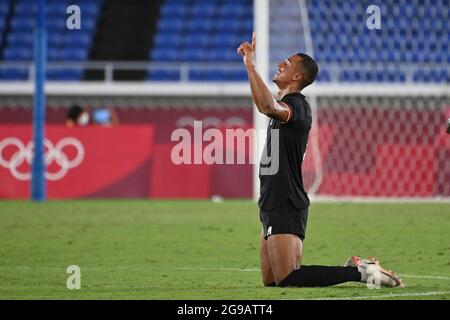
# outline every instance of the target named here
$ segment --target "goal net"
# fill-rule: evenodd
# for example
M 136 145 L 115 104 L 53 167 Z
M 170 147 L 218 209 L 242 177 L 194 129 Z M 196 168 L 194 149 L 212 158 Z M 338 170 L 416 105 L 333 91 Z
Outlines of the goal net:
M 445 120 L 450 117 L 450 97 L 448 93 L 428 92 L 419 88 L 399 88 L 388 94 L 382 91 L 378 93 L 366 92 L 357 86 L 345 90 L 337 88 L 336 92 L 325 88 L 316 90 L 309 98 L 313 103 L 315 111 L 315 125 L 311 132 L 303 169 L 304 183 L 311 196 L 321 198 L 407 198 L 442 198 L 450 196 L 450 137 L 445 131 Z

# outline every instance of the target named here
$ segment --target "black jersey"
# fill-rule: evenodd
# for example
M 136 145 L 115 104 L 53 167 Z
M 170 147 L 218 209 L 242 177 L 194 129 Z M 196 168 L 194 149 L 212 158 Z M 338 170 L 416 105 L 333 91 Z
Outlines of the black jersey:
M 284 96 L 281 101 L 288 105 L 291 113 L 288 121 L 284 123 L 276 119 L 271 119 L 268 126 L 266 144 L 265 148 L 268 156 L 271 160 L 266 164 L 261 161 L 259 170 L 260 186 L 260 197 L 258 203 L 259 207 L 263 209 L 269 210 L 282 204 L 284 200 L 290 199 L 296 208 L 303 209 L 309 207 L 309 199 L 303 187 L 302 170 L 302 165 L 312 121 L 311 108 L 303 95 L 299 92 L 294 92 Z M 269 166 L 277 167 L 276 174 L 267 174 Z M 278 166 L 274 165 L 275 153 L 278 153 Z M 270 134 L 275 131 L 279 132 L 276 134 Z M 278 135 L 278 139 L 274 138 Z

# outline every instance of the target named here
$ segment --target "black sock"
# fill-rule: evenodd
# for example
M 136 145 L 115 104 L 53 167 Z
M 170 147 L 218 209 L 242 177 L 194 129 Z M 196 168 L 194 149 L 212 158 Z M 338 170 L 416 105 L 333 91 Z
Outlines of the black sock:
M 351 281 L 361 282 L 361 273 L 359 272 L 357 267 L 324 266 L 323 266 L 302 266 L 298 269 L 293 271 L 277 285 L 283 287 L 291 286 L 298 287 L 322 287 L 329 286 Z

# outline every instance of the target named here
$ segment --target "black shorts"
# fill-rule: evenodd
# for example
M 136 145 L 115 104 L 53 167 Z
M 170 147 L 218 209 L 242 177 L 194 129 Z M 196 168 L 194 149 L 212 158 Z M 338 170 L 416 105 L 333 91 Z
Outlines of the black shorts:
M 264 237 L 267 241 L 268 236 L 275 234 L 293 234 L 298 236 L 303 242 L 305 236 L 308 214 L 308 208 L 302 209 L 298 209 L 293 205 L 291 200 L 289 199 L 282 202 L 282 204 L 270 210 L 260 209 L 260 220 L 263 226 Z

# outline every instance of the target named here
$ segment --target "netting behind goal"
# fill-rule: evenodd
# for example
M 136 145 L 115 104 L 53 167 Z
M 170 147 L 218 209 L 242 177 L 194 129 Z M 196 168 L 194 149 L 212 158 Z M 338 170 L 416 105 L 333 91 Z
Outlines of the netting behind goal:
M 323 96 L 319 95 L 310 99 L 315 111 L 315 125 L 312 130 L 303 168 L 304 180 L 307 189 L 312 196 L 344 198 L 354 197 L 423 198 L 450 197 L 450 137 L 445 131 L 445 123 L 450 114 L 450 100 L 448 95 L 420 96 L 396 96 L 368 95 L 350 96 L 336 94 Z

